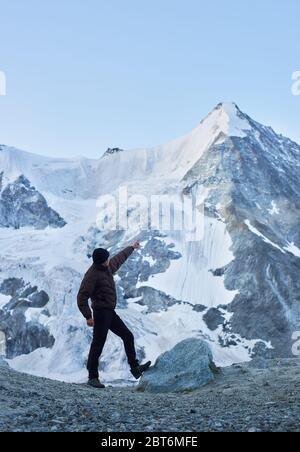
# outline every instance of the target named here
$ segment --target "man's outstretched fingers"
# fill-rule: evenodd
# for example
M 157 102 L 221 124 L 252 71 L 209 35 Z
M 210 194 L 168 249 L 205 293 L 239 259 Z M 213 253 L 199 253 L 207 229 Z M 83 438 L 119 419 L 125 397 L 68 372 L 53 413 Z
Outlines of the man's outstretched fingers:
M 136 251 L 136 249 L 140 249 L 141 247 L 141 245 L 139 241 L 135 241 L 132 245 L 132 246 Z

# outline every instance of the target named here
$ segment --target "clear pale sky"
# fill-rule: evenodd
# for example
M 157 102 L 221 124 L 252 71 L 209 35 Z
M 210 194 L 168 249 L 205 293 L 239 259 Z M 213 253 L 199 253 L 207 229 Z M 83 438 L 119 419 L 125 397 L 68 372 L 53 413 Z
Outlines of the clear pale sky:
M 0 71 L 5 71 L 7 82 L 7 96 L 0 96 L 0 143 L 18 147 L 32 152 L 55 156 L 78 156 L 98 157 L 109 147 L 136 148 L 164 143 L 189 131 L 220 101 L 234 101 L 249 115 L 300 142 L 300 98 L 291 95 L 291 74 L 300 69 L 300 0 L 125 0 L 0 0 Z

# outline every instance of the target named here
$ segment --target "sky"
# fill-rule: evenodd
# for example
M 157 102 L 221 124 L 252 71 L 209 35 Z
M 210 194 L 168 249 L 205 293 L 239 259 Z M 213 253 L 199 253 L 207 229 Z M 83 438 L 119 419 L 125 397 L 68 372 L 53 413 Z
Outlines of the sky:
M 0 143 L 45 155 L 71 157 L 79 155 L 94 158 L 99 158 L 108 147 L 134 148 L 149 147 L 165 143 L 190 131 L 221 101 L 234 101 L 247 114 L 300 143 L 300 96 L 292 96 L 292 72 L 300 71 L 300 4 L 299 0 L 162 0 L 30 0 L 0 0 L 0 69 L 6 77 L 6 96 L 0 96 Z

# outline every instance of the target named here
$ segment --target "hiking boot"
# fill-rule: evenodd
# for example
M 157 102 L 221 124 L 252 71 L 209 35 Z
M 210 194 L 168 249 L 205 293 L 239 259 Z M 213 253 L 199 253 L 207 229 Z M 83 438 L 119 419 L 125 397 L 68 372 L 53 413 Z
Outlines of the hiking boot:
M 134 377 L 138 380 L 142 375 L 143 373 L 149 369 L 151 365 L 151 361 L 148 362 L 142 365 L 138 365 L 134 367 L 131 368 L 131 372 Z
M 106 387 L 98 380 L 100 379 L 95 378 L 93 379 L 89 379 L 88 383 L 87 384 L 92 387 L 98 389 L 103 389 Z

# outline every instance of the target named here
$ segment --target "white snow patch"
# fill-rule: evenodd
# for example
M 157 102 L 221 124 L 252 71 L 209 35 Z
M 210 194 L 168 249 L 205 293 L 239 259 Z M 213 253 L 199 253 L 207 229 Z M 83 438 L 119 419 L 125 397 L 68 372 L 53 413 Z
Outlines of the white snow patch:
M 152 313 L 147 315 L 147 321 L 152 323 L 151 328 L 155 334 L 142 336 L 138 342 L 144 346 L 146 353 L 146 359 L 150 359 L 154 362 L 160 354 L 173 348 L 177 343 L 188 338 L 194 337 L 206 340 L 211 348 L 215 363 L 219 366 L 223 367 L 232 365 L 233 363 L 247 361 L 251 360 L 251 351 L 258 340 L 249 341 L 245 339 L 237 337 L 239 341 L 238 345 L 230 346 L 227 348 L 222 348 L 218 339 L 224 335 L 221 325 L 216 331 L 212 332 L 203 320 L 203 314 L 192 310 L 191 306 L 187 304 L 182 304 L 173 306 L 166 311 L 162 311 L 158 313 Z
M 275 201 L 272 201 L 271 207 L 272 208 L 268 209 L 268 211 L 272 216 L 275 215 L 279 215 L 280 213 L 280 211 Z
M 149 263 L 151 267 L 152 266 L 155 265 L 156 261 L 154 260 L 152 256 L 143 256 L 143 261 L 145 261 Z
M 211 270 L 219 269 L 230 263 L 234 258 L 234 256 L 230 249 L 232 244 L 231 239 L 224 224 L 220 221 L 206 217 L 204 228 L 204 237 L 202 241 L 196 242 L 187 242 L 184 233 L 179 232 L 171 234 L 166 242 L 175 243 L 174 250 L 180 252 L 182 257 L 176 260 L 172 260 L 169 268 L 166 272 L 154 275 L 147 282 L 139 283 L 139 286 L 148 286 L 162 291 L 176 299 L 186 301 L 195 304 L 200 304 L 210 307 L 215 307 L 221 304 L 229 304 L 234 298 L 238 291 L 230 291 L 225 288 L 224 283 L 224 276 L 220 277 L 216 277 L 212 274 Z
M 74 368 L 70 353 L 66 352 L 61 356 L 56 358 L 51 349 L 45 348 L 40 348 L 27 355 L 22 355 L 15 358 L 7 360 L 8 364 L 16 371 L 27 372 L 35 376 L 42 377 L 54 380 L 64 381 L 69 383 L 74 382 L 82 382 L 86 380 L 86 371 L 82 366 Z M 57 366 L 56 361 L 62 362 L 66 358 L 64 367 L 60 367 L 56 370 Z
M 279 246 L 267 238 L 261 233 L 252 225 L 251 224 L 249 220 L 245 220 L 245 223 L 250 230 L 252 232 L 256 235 L 263 239 L 263 241 L 269 244 L 279 250 L 284 254 L 285 254 L 285 251 Z
M 7 304 L 8 304 L 11 299 L 11 297 L 0 293 L 0 309 L 1 309 Z
M 228 136 L 245 137 L 246 135 L 245 131 L 252 129 L 248 121 L 244 118 L 240 117 L 239 112 L 237 106 L 233 103 L 222 103 L 220 109 L 219 108 L 220 114 L 218 123 L 223 132 Z
M 51 323 L 51 319 L 47 316 L 43 314 L 42 313 L 44 309 L 45 308 L 28 308 L 27 310 L 26 308 L 25 314 L 26 322 L 37 322 L 41 324 L 42 325 L 47 326 L 47 324 Z
M 296 257 L 299 257 L 300 259 L 300 250 L 297 246 L 296 247 L 294 243 L 289 243 L 288 246 L 284 247 L 285 250 L 291 253 Z

